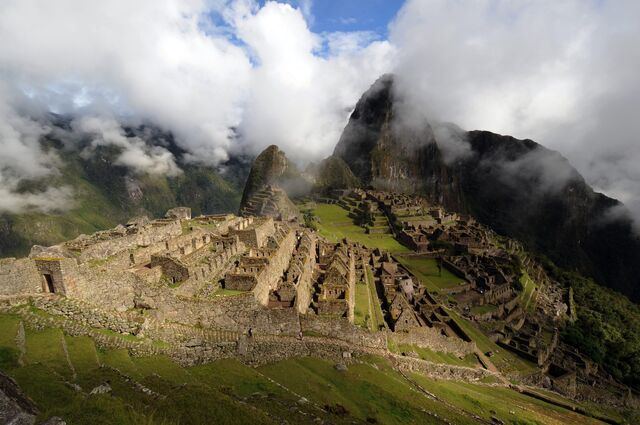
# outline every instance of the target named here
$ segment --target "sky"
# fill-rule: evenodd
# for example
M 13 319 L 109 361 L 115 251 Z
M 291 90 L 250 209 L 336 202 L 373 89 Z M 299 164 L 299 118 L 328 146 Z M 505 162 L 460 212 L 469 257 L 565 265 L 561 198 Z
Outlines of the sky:
M 0 211 L 56 210 L 73 198 L 73 188 L 48 187 L 41 193 L 24 194 L 17 190 L 23 179 L 42 178 L 59 172 L 60 159 L 41 149 L 38 139 L 52 129 L 37 117 L 49 111 L 73 117 L 69 140 L 88 134 L 93 141 L 83 154 L 90 155 L 97 145 L 115 145 L 122 149 L 119 162 L 133 173 L 177 174 L 181 171 L 171 153 L 161 147 L 149 147 L 139 138 L 126 136 L 118 124 L 150 122 L 173 133 L 192 161 L 218 165 L 236 152 L 256 153 L 270 144 L 278 144 L 296 161 L 320 160 L 331 153 L 359 97 L 382 73 L 396 75 L 397 96 L 412 114 L 434 121 L 451 121 L 468 130 L 479 129 L 531 139 L 562 153 L 596 189 L 625 202 L 635 217 L 640 218 L 640 145 L 636 129 L 640 107 L 640 18 L 640 1 L 626 0 L 286 0 L 113 0 L 94 2 L 79 0 L 0 0 Z

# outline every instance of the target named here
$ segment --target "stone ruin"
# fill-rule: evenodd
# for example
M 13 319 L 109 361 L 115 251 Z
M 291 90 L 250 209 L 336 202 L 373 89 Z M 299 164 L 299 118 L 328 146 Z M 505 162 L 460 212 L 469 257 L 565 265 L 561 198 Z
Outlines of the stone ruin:
M 189 208 L 173 208 L 161 219 L 139 217 L 112 229 L 87 235 L 50 247 L 34 246 L 28 258 L 0 259 L 0 299 L 9 304 L 32 298 L 37 306 L 59 312 L 66 299 L 74 302 L 73 315 L 93 326 L 189 344 L 170 354 L 190 363 L 194 345 L 181 335 L 197 334 L 216 341 L 222 331 L 234 335 L 259 334 L 295 337 L 307 331 L 369 347 L 386 350 L 387 339 L 464 356 L 478 349 L 442 305 L 442 294 L 456 303 L 448 306 L 471 320 L 497 324 L 488 335 L 502 347 L 539 366 L 540 374 L 531 376 L 532 382 L 584 400 L 601 401 L 606 388 L 616 388 L 615 402 L 625 399 L 627 388 L 618 384 L 581 354 L 559 342 L 557 330 L 547 317 L 560 321 L 567 311 L 563 294 L 536 263 L 525 256 L 517 242 L 503 240 L 500 247 L 495 242 L 497 236 L 468 217 L 452 215 L 411 197 L 390 195 L 382 192 L 354 191 L 341 194 L 341 199 L 356 215 L 359 208 L 377 208 L 373 225 L 383 213 L 390 231 L 402 242 L 412 228 L 423 236 L 411 239 L 417 255 L 440 259 L 442 266 L 461 279 L 462 283 L 436 295 L 429 293 L 416 277 L 390 254 L 346 240 L 334 244 L 294 221 L 252 216 L 240 217 L 228 214 L 192 217 Z M 370 332 L 354 326 L 355 292 L 360 281 L 374 288 L 374 302 L 379 302 L 384 321 L 378 330 Z M 517 253 L 523 258 L 521 267 L 539 283 L 535 315 L 526 309 L 513 285 L 519 277 L 511 257 Z M 483 313 L 473 313 L 474 306 L 493 305 L 496 309 Z M 217 348 L 206 356 L 223 355 Z M 443 253 L 442 242 L 451 248 Z

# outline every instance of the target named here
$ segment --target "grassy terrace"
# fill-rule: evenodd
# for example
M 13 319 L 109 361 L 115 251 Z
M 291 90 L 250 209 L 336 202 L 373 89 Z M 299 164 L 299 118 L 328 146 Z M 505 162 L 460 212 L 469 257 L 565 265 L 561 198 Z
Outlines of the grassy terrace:
M 494 353 L 489 360 L 502 372 L 520 375 L 524 375 L 532 373 L 536 371 L 537 367 L 533 364 L 500 347 L 493 342 L 472 323 L 458 315 L 457 313 L 449 309 L 448 312 L 452 318 L 467 334 L 476 344 L 479 350 L 485 353 L 490 352 Z
M 395 258 L 417 277 L 429 291 L 437 292 L 458 286 L 465 282 L 443 267 L 440 275 L 436 259 L 432 258 L 412 256 L 405 256 L 399 255 Z
M 363 282 L 358 282 L 355 286 L 355 295 L 354 318 L 355 325 L 371 329 L 370 320 L 371 322 L 369 290 L 367 285 Z
M 371 268 L 366 268 L 367 279 L 368 283 L 368 288 L 372 311 L 371 318 L 371 329 L 377 330 L 385 326 L 384 313 L 383 315 L 382 309 L 379 298 L 376 291 L 374 277 Z
M 322 204 L 318 203 L 313 209 L 313 213 L 318 219 L 317 226 L 320 234 L 332 242 L 338 242 L 345 237 L 371 248 L 378 248 L 392 252 L 409 252 L 409 249 L 395 240 L 392 234 L 366 234 L 364 228 L 354 224 L 353 220 L 348 215 L 348 211 L 336 204 Z
M 69 425 L 84 424 L 265 424 L 290 423 L 305 425 L 332 423 L 337 425 L 373 423 L 386 424 L 476 424 L 473 414 L 488 419 L 492 416 L 506 424 L 569 423 L 592 424 L 596 421 L 503 388 L 435 380 L 414 373 L 411 382 L 394 370 L 385 359 L 378 357 L 360 357 L 361 362 L 349 365 L 347 371 L 338 371 L 333 362 L 310 357 L 290 359 L 256 368 L 246 366 L 234 360 L 224 360 L 192 367 L 181 367 L 165 356 L 131 357 L 126 349 L 98 350 L 91 338 L 66 336 L 59 329 L 27 330 L 25 365 L 20 367 L 16 357 L 2 357 L 1 370 L 15 378 L 23 390 L 39 407 L 38 423 L 54 415 L 61 416 Z M 0 315 L 0 354 L 16 350 L 15 338 L 20 320 L 14 316 Z M 467 359 L 452 359 L 441 353 L 420 350 L 420 355 L 433 361 L 469 363 Z M 108 394 L 90 395 L 91 389 L 107 381 L 112 389 Z M 438 399 L 426 396 L 419 388 L 430 390 Z M 78 385 L 82 390 L 77 392 L 68 383 Z
M 537 288 L 534 282 L 525 271 L 520 279 L 523 289 L 521 293 L 521 304 L 524 310 L 532 310 L 535 306 L 535 301 L 536 293 Z
M 433 351 L 427 348 L 419 347 L 415 345 L 403 344 L 396 345 L 390 341 L 389 344 L 389 350 L 396 353 L 408 353 L 415 352 L 421 359 L 437 363 L 468 367 L 480 367 L 479 363 L 475 354 L 468 355 L 463 358 L 459 358 L 450 353 Z
M 486 304 L 484 305 L 471 307 L 471 313 L 474 314 L 483 314 L 496 311 L 497 310 L 497 306 L 490 304 Z
M 437 394 L 449 404 L 472 413 L 489 422 L 496 423 L 492 418 L 500 418 L 502 423 L 517 424 L 560 424 L 565 423 L 600 424 L 600 421 L 577 414 L 560 407 L 552 406 L 542 401 L 518 393 L 506 388 L 496 387 L 490 388 L 460 382 L 448 381 L 436 381 L 425 379 L 422 375 L 413 374 L 412 377 L 423 387 L 429 391 Z

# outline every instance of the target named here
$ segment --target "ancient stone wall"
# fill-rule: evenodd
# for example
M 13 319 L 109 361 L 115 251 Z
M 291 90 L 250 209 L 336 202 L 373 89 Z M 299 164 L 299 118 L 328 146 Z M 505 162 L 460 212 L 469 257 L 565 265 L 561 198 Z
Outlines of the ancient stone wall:
M 43 279 L 37 269 L 33 260 L 26 258 L 20 259 L 10 258 L 0 259 L 0 295 L 13 295 L 35 293 L 43 292 L 44 286 Z
M 358 346 L 380 349 L 386 349 L 387 345 L 386 332 L 370 332 L 352 324 L 345 318 L 331 318 L 312 315 L 300 316 L 300 325 L 303 333 L 325 336 L 330 336 Z
M 423 348 L 427 348 L 433 351 L 445 352 L 453 354 L 460 357 L 473 353 L 476 349 L 475 343 L 471 342 L 466 342 L 459 338 L 442 335 L 439 329 L 433 328 L 422 327 L 420 328 L 413 328 L 407 332 L 396 332 L 388 334 L 388 339 L 398 345 L 414 345 Z
M 164 275 L 171 280 L 171 283 L 183 282 L 189 278 L 189 271 L 186 265 L 179 260 L 170 256 L 159 254 L 151 256 L 150 268 L 160 267 Z
M 253 289 L 253 293 L 257 301 L 261 304 L 266 306 L 268 303 L 270 291 L 275 290 L 279 281 L 283 275 L 284 271 L 288 269 L 291 259 L 291 255 L 295 247 L 296 240 L 294 231 L 288 230 L 286 236 L 281 240 L 277 249 L 271 257 L 268 264 L 264 268 L 263 273 L 259 276 L 258 281 Z
M 309 233 L 305 233 L 302 237 L 303 239 L 300 244 L 305 243 L 304 254 L 301 254 L 297 263 L 300 266 L 301 270 L 296 286 L 296 294 L 295 309 L 301 314 L 306 314 L 311 303 L 313 292 L 313 274 L 316 264 L 315 258 L 316 248 L 316 237 Z
M 272 218 L 262 218 L 253 220 L 253 222 L 247 226 L 246 224 L 239 225 L 229 230 L 230 235 L 236 235 L 246 246 L 254 248 L 259 248 L 263 247 L 269 237 L 274 235 L 276 229 Z
M 114 271 L 110 269 L 108 265 L 98 267 L 84 266 L 77 267 L 74 279 L 76 283 L 72 292 L 67 292 L 67 297 L 76 298 L 95 305 L 99 305 L 101 308 L 110 309 L 121 312 L 134 307 L 134 301 L 136 288 L 147 283 L 129 271 Z
M 298 335 L 300 327 L 297 315 L 294 309 L 269 309 L 257 303 L 254 296 L 250 293 L 205 300 L 177 297 L 170 293 L 169 289 L 159 288 L 155 293 L 147 292 L 143 297 L 151 308 L 148 312 L 149 322 L 149 327 L 162 326 L 164 322 L 180 323 L 186 325 L 227 330 L 237 332 L 246 333 L 250 327 L 253 333 L 259 334 L 286 335 Z
M 179 220 L 149 224 L 138 230 L 138 232 L 131 234 L 126 234 L 120 237 L 115 237 L 111 239 L 96 242 L 82 248 L 78 260 L 81 262 L 98 259 L 103 259 L 111 256 L 126 250 L 133 249 L 140 247 L 147 247 L 162 241 L 182 235 L 182 228 Z
M 450 380 L 470 382 L 477 382 L 484 378 L 493 377 L 494 379 L 497 375 L 485 369 L 477 369 L 430 362 L 410 357 L 406 357 L 394 356 L 394 362 L 401 371 L 412 372 L 417 372 L 436 379 Z

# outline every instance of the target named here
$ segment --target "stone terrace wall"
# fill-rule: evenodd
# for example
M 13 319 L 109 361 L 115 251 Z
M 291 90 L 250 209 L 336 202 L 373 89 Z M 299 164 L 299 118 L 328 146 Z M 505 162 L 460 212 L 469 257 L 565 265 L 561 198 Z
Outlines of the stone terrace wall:
M 315 235 L 307 234 L 302 238 L 308 238 L 308 249 L 305 255 L 300 254 L 296 261 L 296 262 L 302 269 L 302 271 L 298 278 L 296 289 L 295 309 L 301 314 L 306 314 L 312 301 L 313 275 L 316 263 L 315 262 L 316 242 Z
M 151 306 L 158 308 L 150 310 L 148 315 L 151 319 L 149 326 L 162 326 L 163 321 L 179 323 L 190 326 L 198 326 L 226 330 L 243 333 L 247 332 L 250 327 L 255 334 L 288 335 L 298 335 L 300 328 L 298 317 L 294 309 L 269 309 L 259 304 L 251 293 L 222 297 L 211 300 L 200 300 L 175 297 L 163 291 L 162 293 L 146 296 L 152 300 Z
M 37 269 L 33 260 L 25 258 L 21 259 L 10 258 L 0 259 L 0 295 L 11 295 L 35 293 L 43 292 L 43 283 L 42 278 Z
M 275 233 L 275 226 L 272 218 L 262 218 L 260 219 L 256 219 L 245 228 L 245 224 L 240 225 L 235 228 L 231 228 L 228 233 L 232 236 L 237 234 L 239 240 L 249 247 L 260 248 L 266 243 L 267 239 Z
M 484 378 L 493 377 L 497 377 L 498 375 L 485 369 L 479 368 L 470 368 L 445 364 L 435 363 L 409 357 L 393 356 L 393 360 L 397 368 L 405 372 L 417 372 L 436 379 L 450 380 L 470 382 L 477 382 Z
M 253 291 L 254 296 L 259 303 L 266 306 L 268 303 L 270 290 L 276 290 L 278 282 L 283 275 L 284 271 L 288 269 L 291 258 L 291 254 L 295 247 L 296 240 L 294 231 L 289 230 L 285 237 L 281 240 L 278 248 L 269 260 L 269 262 L 264 268 Z
M 146 247 L 182 234 L 181 222 L 177 220 L 162 223 L 157 225 L 152 224 L 148 225 L 141 229 L 136 233 L 98 242 L 83 249 L 78 259 L 81 262 L 98 259 L 103 259 L 109 257 L 125 250 L 140 247 Z
M 119 312 L 122 312 L 134 307 L 135 288 L 144 283 L 146 285 L 144 281 L 131 272 L 125 271 L 112 271 L 108 265 L 99 267 L 83 265 L 77 268 L 74 291 L 66 295 L 99 306 L 104 309 L 112 309 Z
M 451 353 L 460 357 L 473 353 L 476 349 L 475 343 L 466 342 L 461 339 L 454 337 L 443 336 L 438 329 L 423 327 L 412 329 L 408 332 L 397 332 L 388 334 L 389 340 L 397 344 L 415 345 L 422 348 L 426 348 L 435 351 Z
M 312 315 L 300 316 L 300 325 L 303 333 L 311 333 L 327 337 L 328 336 L 339 339 L 356 346 L 387 350 L 387 335 L 383 332 L 378 332 L 372 333 L 356 326 L 352 324 L 345 318 L 329 318 Z

